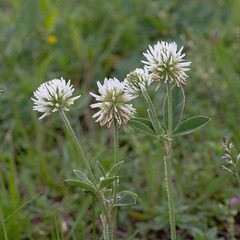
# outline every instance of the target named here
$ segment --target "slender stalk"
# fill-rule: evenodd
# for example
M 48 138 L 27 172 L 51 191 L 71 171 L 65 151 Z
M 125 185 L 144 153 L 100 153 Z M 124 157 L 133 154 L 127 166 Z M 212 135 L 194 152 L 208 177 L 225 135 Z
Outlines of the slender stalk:
M 113 240 L 113 229 L 111 225 L 105 222 L 105 224 L 103 224 L 104 228 L 103 230 L 104 240 Z
M 94 196 L 92 196 L 92 215 L 93 229 L 93 240 L 96 240 L 96 234 L 95 219 L 95 207 Z
M 90 167 L 82 149 L 81 145 L 80 145 L 74 132 L 63 110 L 61 109 L 59 110 L 60 114 L 68 130 L 68 131 L 72 138 L 75 146 L 76 147 L 82 161 L 84 165 L 87 169 L 89 174 L 90 179 L 94 185 L 97 190 L 97 185 L 94 177 Z M 97 192 L 96 191 L 96 196 L 99 201 L 103 212 L 106 217 L 107 221 L 109 221 L 108 211 L 106 205 L 104 201 L 104 197 L 101 193 Z
M 9 240 L 8 239 L 5 226 L 2 214 L 2 209 L 0 209 L 1 221 L 3 228 L 3 229 L 5 240 Z
M 118 144 L 119 146 L 118 141 L 118 128 L 117 121 L 118 120 L 114 119 L 114 164 L 115 166 L 118 162 Z
M 106 221 L 109 222 L 110 220 L 109 215 L 109 211 L 105 203 L 104 196 L 104 194 L 101 190 L 100 192 L 96 192 L 96 194 L 95 194 L 97 199 L 99 200 L 102 211 L 102 213 L 105 217 L 104 220 L 106 217 Z
M 234 175 L 235 173 L 236 176 L 238 180 L 238 181 L 240 185 L 240 177 L 238 173 L 237 163 L 234 164 L 235 171 Z
M 168 137 L 171 138 L 172 136 L 172 121 L 173 123 L 172 114 L 172 101 L 171 86 L 169 81 L 167 81 L 167 88 L 168 104 Z
M 114 119 L 114 164 L 115 166 L 118 162 L 118 145 L 119 147 L 118 138 L 118 128 L 117 121 L 118 120 Z M 113 190 L 114 200 L 114 204 L 116 201 L 116 191 L 117 185 L 116 180 L 113 185 Z
M 148 104 L 149 107 L 153 114 L 154 122 L 155 120 L 155 125 L 157 126 L 158 134 L 161 135 L 161 129 L 160 124 L 158 120 L 157 114 L 154 106 L 151 100 L 151 99 L 148 94 L 146 90 L 144 93 L 143 91 L 143 95 Z
M 239 171 L 237 167 L 238 165 L 239 158 L 237 156 L 236 162 L 232 160 L 232 157 L 231 159 L 234 164 L 233 165 L 235 169 L 235 174 L 239 182 L 240 185 L 240 177 L 238 171 Z M 231 154 L 230 155 L 231 157 Z
M 171 141 L 168 141 L 165 143 L 164 160 L 165 175 L 166 181 L 167 193 L 169 212 L 169 216 L 171 232 L 171 238 L 172 240 L 176 240 L 176 230 L 175 219 L 174 202 L 172 185 L 171 174 L 171 156 L 172 146 Z M 173 122 L 172 115 L 172 102 L 171 87 L 169 82 L 167 80 L 168 101 L 168 131 L 167 135 L 170 140 L 172 138 L 172 120 Z M 147 102 L 149 107 L 151 110 L 153 114 L 153 116 L 159 135 L 161 135 L 161 129 L 160 124 L 158 120 L 155 108 L 147 92 L 143 92 L 144 97 Z
M 105 226 L 104 229 L 104 239 L 107 240 L 112 240 L 113 238 L 114 223 L 115 221 L 117 209 L 118 208 L 114 207 L 110 210 L 109 218 L 110 218 L 108 222 L 103 224 Z M 114 164 L 115 166 L 118 162 L 118 149 L 119 145 L 118 138 L 118 126 L 117 121 L 118 120 L 114 119 Z M 116 180 L 113 184 L 113 203 L 117 202 L 116 201 L 117 187 L 117 183 Z
M 100 216 L 103 226 L 103 232 L 104 240 L 113 240 L 113 223 L 111 219 L 109 220 L 111 221 L 108 221 L 103 213 Z
M 89 165 L 88 161 L 85 156 L 81 146 L 78 141 L 76 136 L 65 114 L 63 110 L 61 109 L 59 110 L 60 114 L 68 130 L 68 131 L 72 138 L 75 146 L 76 147 L 82 161 L 85 167 L 86 167 L 89 174 L 90 179 L 96 188 L 97 188 L 97 185 L 91 169 Z
M 113 207 L 110 211 L 110 218 L 108 222 L 107 220 L 103 214 L 101 214 L 101 217 L 100 215 L 103 225 L 103 232 L 104 240 L 113 240 L 114 230 L 114 221 L 116 216 L 117 208 L 118 207 Z
M 167 193 L 168 200 L 169 216 L 171 232 L 171 238 L 172 240 L 176 240 L 176 231 L 175 218 L 174 203 L 173 192 L 171 176 L 171 159 L 172 145 L 171 141 L 167 141 L 165 144 L 164 161 L 165 175 L 166 179 Z M 173 122 L 172 115 L 172 100 L 171 87 L 169 81 L 167 81 L 167 85 L 168 103 L 168 133 L 167 131 L 168 138 L 172 138 L 172 120 Z
M 174 202 L 172 185 L 171 174 L 171 142 L 169 141 L 165 143 L 164 162 L 165 176 L 166 180 L 167 194 L 168 200 L 169 216 L 171 232 L 171 238 L 172 240 L 176 240 L 176 230 L 175 219 Z

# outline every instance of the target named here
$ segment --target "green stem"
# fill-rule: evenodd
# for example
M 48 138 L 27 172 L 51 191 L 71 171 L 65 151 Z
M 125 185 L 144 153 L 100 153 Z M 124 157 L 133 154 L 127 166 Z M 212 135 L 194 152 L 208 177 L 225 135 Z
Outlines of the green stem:
M 89 174 L 90 179 L 94 185 L 97 190 L 97 185 L 94 177 L 90 167 L 86 158 L 83 151 L 81 146 L 77 139 L 77 138 L 68 120 L 63 110 L 61 108 L 59 111 L 62 118 L 68 130 L 68 131 L 72 138 L 75 146 L 76 147 L 82 161 L 84 165 L 87 169 Z M 95 194 L 100 203 L 100 204 L 102 211 L 106 218 L 107 222 L 109 222 L 109 215 L 107 207 L 104 200 L 104 195 L 100 192 L 96 192 Z
M 172 240 L 176 240 L 176 229 L 175 220 L 174 203 L 173 192 L 171 174 L 171 159 L 172 145 L 171 141 L 167 141 L 165 144 L 164 163 L 166 181 L 167 191 L 168 202 L 169 212 L 169 216 L 171 232 L 171 238 Z M 167 85 L 168 103 L 168 133 L 167 131 L 168 138 L 172 138 L 172 120 L 173 122 L 172 115 L 172 100 L 171 87 L 169 81 L 167 81 Z
M 113 230 L 112 225 L 107 222 L 103 220 L 103 230 L 104 240 L 113 240 Z
M 5 240 L 9 240 L 8 239 L 5 226 L 2 214 L 2 208 L 0 208 L 1 221 L 3 228 L 3 229 Z
M 104 232 L 103 230 L 104 234 L 104 240 L 113 240 L 114 230 L 114 224 L 116 216 L 117 211 L 117 207 L 112 207 L 110 214 L 110 221 L 105 221 L 103 222 Z M 103 218 L 102 221 L 104 220 Z
M 237 164 L 234 164 L 235 172 L 235 174 L 239 182 L 240 185 L 240 177 L 238 173 L 238 171 Z
M 169 216 L 171 232 L 171 238 L 172 240 L 176 240 L 176 230 L 175 219 L 174 202 L 172 185 L 171 174 L 171 142 L 169 141 L 165 143 L 164 163 L 165 174 L 167 191 L 168 203 L 169 212 Z
M 118 140 L 118 128 L 117 121 L 118 120 L 114 119 L 114 164 L 115 166 L 118 162 L 118 145 L 119 147 Z M 116 202 L 116 191 L 117 185 L 116 180 L 113 185 L 113 189 L 114 203 Z
M 167 88 L 168 104 L 168 137 L 171 138 L 172 136 L 172 121 L 173 123 L 172 114 L 172 101 L 171 86 L 169 81 L 167 81 Z
M 93 229 L 93 240 L 96 240 L 96 234 L 95 219 L 95 209 L 94 196 L 92 196 L 92 215 Z
M 62 118 L 68 130 L 68 131 L 72 138 L 75 146 L 76 147 L 82 161 L 85 167 L 86 167 L 89 174 L 90 179 L 96 188 L 97 188 L 97 185 L 94 177 L 90 167 L 88 163 L 88 161 L 85 156 L 81 146 L 78 141 L 76 136 L 65 114 L 63 110 L 61 108 L 59 111 Z
M 95 194 L 100 203 L 101 208 L 103 213 L 102 213 L 105 217 L 107 222 L 111 221 L 110 220 L 109 216 L 109 212 L 105 203 L 104 196 L 104 194 L 101 190 L 100 192 L 96 192 L 96 194 Z
M 114 164 L 115 166 L 118 162 L 118 144 L 119 146 L 118 141 L 118 128 L 117 121 L 118 120 L 114 119 Z
M 158 131 L 158 134 L 161 135 L 161 129 L 160 124 L 158 120 L 157 114 L 154 106 L 151 100 L 151 99 L 146 91 L 142 93 L 144 94 L 143 95 L 148 104 L 149 107 L 153 114 L 153 116 L 155 123 L 156 126 Z

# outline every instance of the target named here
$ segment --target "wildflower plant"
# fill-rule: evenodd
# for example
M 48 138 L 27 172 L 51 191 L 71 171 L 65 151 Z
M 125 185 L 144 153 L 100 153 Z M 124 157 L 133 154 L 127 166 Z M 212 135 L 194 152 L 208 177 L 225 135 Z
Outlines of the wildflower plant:
M 78 152 L 84 166 L 87 171 L 87 175 L 81 170 L 73 170 L 78 179 L 67 179 L 66 182 L 81 189 L 87 193 L 91 194 L 93 198 L 93 204 L 95 198 L 99 201 L 102 212 L 100 216 L 103 226 L 103 234 L 104 240 L 112 240 L 114 235 L 114 225 L 118 206 L 126 206 L 136 204 L 136 194 L 129 191 L 118 192 L 117 188 L 119 180 L 118 172 L 122 166 L 124 162 L 118 160 L 118 151 L 119 145 L 118 138 L 119 132 L 119 127 L 128 125 L 157 139 L 164 149 L 164 167 L 169 213 L 169 217 L 171 232 L 171 239 L 176 240 L 176 229 L 172 180 L 171 179 L 171 164 L 173 152 L 172 143 L 175 137 L 190 133 L 200 128 L 208 122 L 210 118 L 203 116 L 195 116 L 183 121 L 182 119 L 185 103 L 185 95 L 182 85 L 186 84 L 187 76 L 185 72 L 189 70 L 190 62 L 185 62 L 184 58 L 186 54 L 182 54 L 183 46 L 178 51 L 176 42 L 170 43 L 162 41 L 153 46 L 149 46 L 149 50 L 142 54 L 148 59 L 141 62 L 145 63 L 144 69 L 138 68 L 128 74 L 123 82 L 115 78 L 104 79 L 104 83 L 97 82 L 99 95 L 90 92 L 97 102 L 90 105 L 93 109 L 97 108 L 98 110 L 93 116 L 101 126 L 107 125 L 109 129 L 113 124 L 114 132 L 114 154 L 113 163 L 111 169 L 104 169 L 100 162 L 97 162 L 97 167 L 101 175 L 100 180 L 96 179 L 88 161 L 64 112 L 80 96 L 72 97 L 73 87 L 68 80 L 67 84 L 64 79 L 54 79 L 48 82 L 42 84 L 34 94 L 35 98 L 32 98 L 35 105 L 33 109 L 43 113 L 41 119 L 53 112 L 59 111 L 64 122 Z M 156 92 L 162 84 L 166 85 L 167 92 L 162 106 L 163 118 L 161 122 L 148 92 L 148 88 L 155 81 L 159 81 Z M 149 107 L 147 111 L 149 119 L 133 117 L 136 111 L 129 101 L 136 98 L 142 93 Z
M 113 239 L 114 225 L 115 219 L 116 217 L 117 207 L 121 206 L 125 206 L 132 205 L 136 203 L 136 194 L 128 191 L 117 192 L 117 183 L 119 179 L 115 175 L 124 163 L 123 161 L 118 162 L 118 150 L 119 146 L 118 133 L 118 128 L 121 126 L 125 127 L 128 122 L 135 112 L 135 110 L 131 104 L 126 103 L 135 97 L 125 91 L 125 82 L 120 82 L 117 78 L 109 79 L 105 78 L 102 86 L 100 82 L 97 82 L 99 95 L 89 92 L 99 102 L 91 105 L 92 108 L 100 108 L 100 111 L 99 111 L 93 115 L 93 118 L 97 118 L 96 122 L 100 122 L 101 127 L 106 123 L 109 128 L 113 122 L 114 128 L 114 155 L 113 166 L 107 174 L 100 162 L 97 162 L 98 167 L 101 174 L 101 182 L 109 182 L 108 187 L 109 188 L 101 189 L 101 193 L 104 197 L 106 203 L 107 211 L 107 216 L 102 213 L 101 218 L 103 226 L 104 239 Z
M 240 155 L 240 153 L 236 154 L 234 153 L 237 153 L 233 151 L 235 146 L 224 137 L 223 138 L 222 148 L 224 149 L 224 153 L 222 157 L 223 161 L 224 159 L 226 164 L 222 165 L 222 169 L 230 173 L 236 177 L 240 185 L 239 165 Z M 228 224 L 228 231 L 231 237 L 231 239 L 236 239 L 235 236 L 235 230 L 234 226 L 235 222 L 235 218 L 238 213 L 238 210 L 237 210 L 240 206 L 240 197 L 238 196 L 233 196 L 227 201 L 225 207 L 222 203 L 220 206 L 224 211 L 223 211 L 227 218 Z
M 44 113 L 40 118 L 41 119 L 53 112 L 59 111 L 62 118 L 72 139 L 84 166 L 88 174 L 87 176 L 82 170 L 72 170 L 78 178 L 76 179 L 67 179 L 66 182 L 81 189 L 85 192 L 92 195 L 93 199 L 93 216 L 95 216 L 94 209 L 94 199 L 96 198 L 100 204 L 102 212 L 100 216 L 103 224 L 103 232 L 104 240 L 113 240 L 114 224 L 118 206 L 128 206 L 136 203 L 136 194 L 126 191 L 117 192 L 117 184 L 119 180 L 119 176 L 116 175 L 125 161 L 118 162 L 118 129 L 121 125 L 125 126 L 127 122 L 134 113 L 135 111 L 131 104 L 125 103 L 132 99 L 132 96 L 124 92 L 125 83 L 121 82 L 115 78 L 113 79 L 105 79 L 103 86 L 98 81 L 99 93 L 102 95 L 98 95 L 91 93 L 99 102 L 91 105 L 92 108 L 100 107 L 100 111 L 96 113 L 93 117 L 98 117 L 97 122 L 99 121 L 102 127 L 105 123 L 110 128 L 112 121 L 114 124 L 114 159 L 112 168 L 106 172 L 100 162 L 97 162 L 98 169 L 101 174 L 100 181 L 97 181 L 90 166 L 90 162 L 88 161 L 76 136 L 66 116 L 64 111 L 68 110 L 68 106 L 72 104 L 77 99 L 81 96 L 71 97 L 74 89 L 69 80 L 67 83 L 63 78 L 59 79 L 54 79 L 43 84 L 33 93 L 36 99 L 32 98 L 35 105 L 32 109 Z M 95 227 L 95 222 L 93 218 L 93 224 Z M 94 234 L 96 229 L 93 229 Z M 96 239 L 95 234 L 94 235 L 94 239 Z
M 228 141 L 224 136 L 223 139 L 222 148 L 224 149 L 224 153 L 222 157 L 225 161 L 227 166 L 223 165 L 222 164 L 222 169 L 229 172 L 237 177 L 239 183 L 240 185 L 240 177 L 238 167 L 239 162 L 240 158 L 240 153 L 238 153 L 236 157 L 234 157 L 233 150 L 234 146 L 233 144 L 228 142 Z
M 125 91 L 136 95 L 142 93 L 149 107 L 147 110 L 149 119 L 139 118 L 136 117 L 131 119 L 128 124 L 134 128 L 139 130 L 157 139 L 164 149 L 164 165 L 169 214 L 170 225 L 171 229 L 171 239 L 176 240 L 176 230 L 173 191 L 171 176 L 171 162 L 173 153 L 172 144 L 175 137 L 193 132 L 206 124 L 209 120 L 209 118 L 204 116 L 198 116 L 192 117 L 186 120 L 182 121 L 182 117 L 185 104 L 185 95 L 182 85 L 186 83 L 187 76 L 185 72 L 189 70 L 188 66 L 190 65 L 190 62 L 185 62 L 184 59 L 185 54 L 182 54 L 183 46 L 178 51 L 176 42 L 170 43 L 164 42 L 162 41 L 153 46 L 149 46 L 149 50 L 142 54 L 148 59 L 141 62 L 145 63 L 144 70 L 140 71 L 140 70 L 130 73 L 125 79 L 127 88 Z M 147 90 L 149 84 L 145 84 L 145 87 L 139 87 L 142 86 L 143 78 L 145 83 L 152 83 L 152 81 L 159 81 L 156 92 L 164 82 L 167 90 L 165 99 L 162 106 L 163 114 L 163 120 L 161 125 L 157 113 Z M 148 75 L 148 81 L 142 77 L 144 71 L 146 79 Z

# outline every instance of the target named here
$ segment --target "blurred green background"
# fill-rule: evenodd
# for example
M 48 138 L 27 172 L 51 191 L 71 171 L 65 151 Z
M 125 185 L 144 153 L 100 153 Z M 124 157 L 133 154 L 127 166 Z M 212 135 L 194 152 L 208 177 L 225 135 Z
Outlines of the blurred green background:
M 113 147 L 112 129 L 102 128 L 91 118 L 93 111 L 88 107 L 93 100 L 88 92 L 97 92 L 96 81 L 102 81 L 106 77 L 116 77 L 120 80 L 137 67 L 144 67 L 141 62 L 144 58 L 142 54 L 151 45 L 159 41 L 175 41 L 179 47 L 183 45 L 187 61 L 192 61 L 191 70 L 185 87 L 186 101 L 185 118 L 195 115 L 206 115 L 212 119 L 204 128 L 190 135 L 177 138 L 174 145 L 173 178 L 175 191 L 178 239 L 233 239 L 231 225 L 235 228 L 236 238 L 240 240 L 240 214 L 232 209 L 228 201 L 234 196 L 240 196 L 239 187 L 234 177 L 220 168 L 224 161 L 220 158 L 223 152 L 221 145 L 223 136 L 232 141 L 237 152 L 240 146 L 240 133 L 239 129 L 240 117 L 240 67 L 240 39 L 236 38 L 239 27 L 240 1 L 230 0 L 163 1 L 147 0 L 112 0 L 106 1 L 92 0 L 84 1 L 70 0 L 66 1 L 30 0 L 1 0 L 0 5 L 0 87 L 4 92 L 0 97 L 0 212 L 4 220 L 25 203 L 23 208 L 6 221 L 0 221 L 0 239 L 57 239 L 57 228 L 61 233 L 62 239 L 92 239 L 92 227 L 91 198 L 79 190 L 66 184 L 64 180 L 73 176 L 72 169 L 81 169 L 81 163 L 60 118 L 59 114 L 55 113 L 39 121 L 40 114 L 32 111 L 33 103 L 30 98 L 41 83 L 54 78 L 70 79 L 76 89 L 75 94 L 83 94 L 67 114 L 93 168 L 97 174 L 96 163 L 97 159 L 107 168 L 112 166 Z M 150 138 L 129 128 L 126 132 L 121 128 L 120 143 L 121 147 L 119 159 L 125 159 L 125 164 L 120 173 L 120 188 L 138 193 L 138 204 L 132 207 L 119 209 L 117 222 L 116 239 L 156 240 L 169 238 L 168 214 L 164 179 L 163 164 L 159 151 L 159 144 Z M 156 84 L 151 84 L 150 94 L 157 108 L 159 117 L 162 118 L 162 101 L 165 93 L 163 88 L 155 93 Z M 133 101 L 139 116 L 146 116 L 146 104 L 141 97 Z M 97 233 L 101 233 L 100 210 L 97 204 Z M 26 202 L 40 192 L 42 193 L 27 205 Z

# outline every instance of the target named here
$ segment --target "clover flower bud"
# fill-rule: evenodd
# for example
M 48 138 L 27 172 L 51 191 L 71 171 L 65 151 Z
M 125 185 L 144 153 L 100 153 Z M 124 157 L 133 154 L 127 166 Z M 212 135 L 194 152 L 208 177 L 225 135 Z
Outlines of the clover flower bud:
M 151 83 L 152 81 L 151 75 L 148 72 L 147 68 L 143 69 L 138 68 L 128 74 L 124 81 L 125 81 L 125 92 L 135 98 L 136 97 L 142 93 L 147 91 L 147 89 Z

